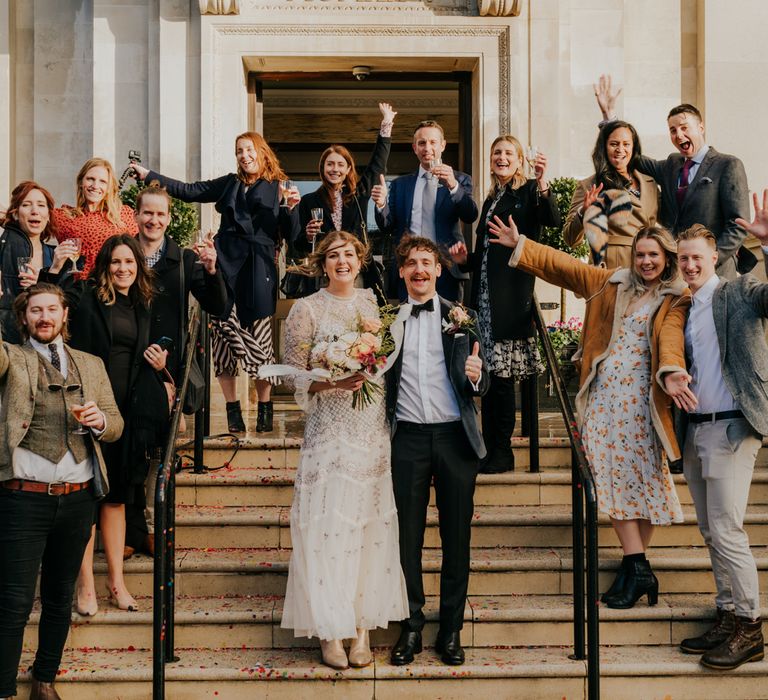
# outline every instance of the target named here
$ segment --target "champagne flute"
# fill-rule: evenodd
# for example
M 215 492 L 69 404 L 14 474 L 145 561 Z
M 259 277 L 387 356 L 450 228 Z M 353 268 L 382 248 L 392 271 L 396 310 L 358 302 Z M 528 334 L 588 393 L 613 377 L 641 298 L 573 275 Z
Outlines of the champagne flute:
M 311 208 L 311 217 L 313 222 L 318 222 L 322 223 L 324 219 L 324 212 L 323 208 Z M 312 253 L 315 249 L 315 242 L 317 237 L 317 233 L 312 239 Z
M 436 158 L 430 161 L 430 172 L 436 167 L 442 166 L 443 162 L 441 158 Z M 437 178 L 437 187 L 441 187 L 443 186 L 440 182 L 439 178 L 433 175 L 431 176 Z
M 288 201 L 290 192 L 295 186 L 293 180 L 284 180 L 280 182 L 282 189 L 282 200 L 281 207 L 288 207 L 289 205 Z
M 75 248 L 69 257 L 73 264 L 73 268 L 75 268 L 77 262 L 81 256 L 82 244 L 82 240 L 79 238 L 70 238 L 64 242 L 70 244 Z
M 537 157 L 539 153 L 538 148 L 534 145 L 529 145 L 526 149 L 526 159 L 529 165 L 532 177 L 535 176 L 535 162 Z
M 86 435 L 89 431 L 82 425 L 81 421 L 81 417 L 85 409 L 84 405 L 78 404 L 74 404 L 70 406 L 70 411 L 78 423 L 78 427 L 72 430 L 71 433 L 79 435 Z
M 208 241 L 210 238 L 210 234 L 201 230 L 197 230 L 195 236 L 195 242 L 193 248 L 198 255 L 199 256 L 201 250 L 206 246 Z M 195 264 L 202 264 L 199 258 L 195 260 Z

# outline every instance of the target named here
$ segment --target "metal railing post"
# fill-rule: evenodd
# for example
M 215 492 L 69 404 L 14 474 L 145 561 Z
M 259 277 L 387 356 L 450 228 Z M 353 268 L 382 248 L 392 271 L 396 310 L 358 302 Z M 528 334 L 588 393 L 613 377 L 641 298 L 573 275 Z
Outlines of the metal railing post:
M 586 659 L 585 636 L 585 598 L 584 543 L 584 516 L 583 489 L 578 471 L 579 467 L 575 453 L 572 449 L 572 538 L 573 580 L 574 636 L 574 659 Z
M 176 588 L 175 579 L 175 491 L 176 484 L 175 473 L 180 458 L 178 456 L 170 466 L 167 481 L 166 510 L 166 551 L 164 603 L 164 609 L 167 622 L 166 626 L 164 659 L 166 664 L 180 659 L 175 654 L 175 592 Z
M 199 340 L 195 347 L 195 351 L 198 355 L 199 365 L 203 374 L 205 385 L 204 399 L 202 408 L 195 413 L 194 424 L 194 451 L 193 456 L 195 474 L 205 473 L 206 469 L 204 462 L 204 437 L 210 434 L 210 357 L 209 352 L 210 336 L 208 326 L 208 317 L 205 312 L 201 312 L 201 323 L 198 336 Z
M 158 470 L 155 494 L 155 521 L 154 530 L 155 544 L 153 586 L 153 700 L 165 700 L 165 644 L 166 626 L 165 593 L 164 589 L 166 576 L 165 571 L 166 557 L 165 546 L 166 514 L 165 508 L 167 468 L 165 464 L 161 463 Z
M 538 375 L 531 375 L 525 380 L 524 384 L 527 395 L 527 402 L 529 409 L 529 417 L 528 421 L 529 433 L 529 455 L 530 453 L 529 470 L 532 473 L 538 473 L 540 469 L 539 432 Z

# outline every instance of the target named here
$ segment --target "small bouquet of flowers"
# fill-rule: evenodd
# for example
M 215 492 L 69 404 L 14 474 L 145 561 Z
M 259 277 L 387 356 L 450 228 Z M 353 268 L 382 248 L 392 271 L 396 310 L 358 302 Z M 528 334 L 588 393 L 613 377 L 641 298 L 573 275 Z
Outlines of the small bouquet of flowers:
M 561 361 L 569 359 L 580 343 L 583 323 L 581 319 L 577 317 L 572 317 L 565 321 L 555 321 L 547 326 L 549 338 L 556 356 Z
M 389 356 L 395 350 L 395 343 L 390 331 L 390 327 L 397 316 L 397 308 L 390 306 L 380 308 L 378 317 L 358 317 L 355 327 L 340 335 L 327 338 L 316 343 L 310 349 L 310 364 L 315 375 L 333 381 L 342 379 L 359 372 L 366 376 L 361 388 L 353 392 L 352 408 L 363 409 L 378 395 L 383 392 L 382 386 L 372 381 L 373 377 L 384 370 Z
M 447 315 L 447 319 L 443 319 L 441 323 L 443 332 L 447 334 L 452 335 L 468 332 L 474 332 L 474 327 L 475 323 L 466 308 L 460 303 L 458 303 L 450 309 Z

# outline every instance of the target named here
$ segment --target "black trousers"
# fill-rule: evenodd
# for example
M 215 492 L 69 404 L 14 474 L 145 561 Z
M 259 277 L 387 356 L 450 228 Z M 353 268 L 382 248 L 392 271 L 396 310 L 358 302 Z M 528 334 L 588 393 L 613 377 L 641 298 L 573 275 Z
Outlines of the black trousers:
M 471 527 L 474 491 L 478 468 L 478 459 L 467 438 L 461 422 L 427 425 L 399 422 L 392 446 L 392 473 L 394 492 L 398 513 L 401 563 L 406 581 L 409 603 L 409 618 L 402 623 L 415 631 L 423 630 L 425 620 L 423 609 L 425 600 L 422 576 L 422 552 L 430 487 L 434 481 L 442 550 L 442 563 L 440 579 L 440 633 L 445 634 L 462 629 L 469 575 Z
M 96 503 L 90 489 L 58 497 L 41 494 L 8 490 L 0 487 L 0 698 L 16 694 L 16 680 L 22 648 L 24 630 L 32 608 L 38 571 L 41 570 L 40 591 L 42 608 L 39 629 L 38 647 L 32 671 L 33 677 L 42 682 L 51 682 L 55 680 L 70 625 L 73 592 L 84 551 L 90 537 Z

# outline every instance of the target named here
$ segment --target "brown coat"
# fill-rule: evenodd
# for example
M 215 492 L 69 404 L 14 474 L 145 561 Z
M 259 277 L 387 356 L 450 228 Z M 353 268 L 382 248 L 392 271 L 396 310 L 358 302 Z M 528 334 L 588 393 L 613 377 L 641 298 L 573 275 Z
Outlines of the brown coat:
M 581 345 L 579 353 L 582 364 L 580 374 L 580 388 L 576 398 L 576 409 L 580 425 L 587 406 L 590 387 L 600 363 L 606 358 L 619 330 L 627 308 L 633 297 L 629 284 L 629 269 L 610 270 L 587 265 L 565 253 L 522 237 L 510 258 L 509 265 L 535 275 L 553 284 L 567 288 L 585 298 L 586 306 Z M 675 435 L 672 413 L 672 400 L 663 390 L 662 376 L 667 372 L 685 370 L 684 329 L 691 298 L 688 288 L 681 281 L 661 292 L 651 310 L 648 323 L 648 335 L 650 342 L 652 387 L 650 407 L 652 421 L 662 446 L 671 460 L 680 459 L 680 451 Z
M 608 223 L 609 237 L 605 260 L 606 268 L 611 269 L 622 267 L 627 268 L 632 265 L 630 248 L 635 235 L 639 229 L 656 223 L 658 212 L 659 190 L 653 178 L 635 171 L 633 175 L 640 185 L 640 197 L 629 194 L 632 205 L 632 210 L 626 223 L 618 229 L 609 218 Z M 594 182 L 594 175 L 579 182 L 575 190 L 563 230 L 563 237 L 567 245 L 576 246 L 584 240 L 583 218 L 578 213 L 583 203 L 585 195 Z

